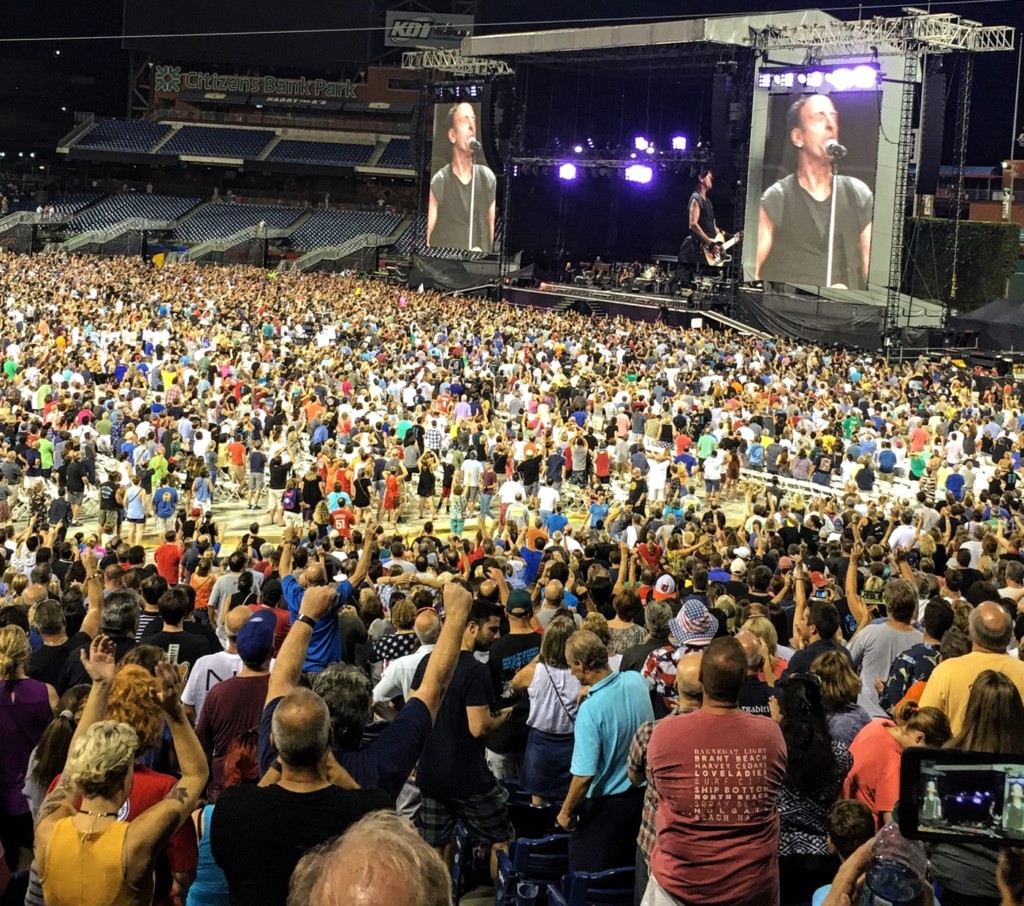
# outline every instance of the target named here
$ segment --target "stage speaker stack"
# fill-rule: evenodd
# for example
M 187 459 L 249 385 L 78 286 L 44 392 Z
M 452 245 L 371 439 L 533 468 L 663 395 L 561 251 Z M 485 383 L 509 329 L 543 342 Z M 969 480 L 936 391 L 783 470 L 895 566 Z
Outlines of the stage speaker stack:
M 946 74 L 938 67 L 942 64 L 933 58 L 929 63 L 929 69 L 922 84 L 922 93 L 920 123 L 920 148 L 917 178 L 916 194 L 920 196 L 935 196 L 937 189 L 943 142 L 946 93 Z

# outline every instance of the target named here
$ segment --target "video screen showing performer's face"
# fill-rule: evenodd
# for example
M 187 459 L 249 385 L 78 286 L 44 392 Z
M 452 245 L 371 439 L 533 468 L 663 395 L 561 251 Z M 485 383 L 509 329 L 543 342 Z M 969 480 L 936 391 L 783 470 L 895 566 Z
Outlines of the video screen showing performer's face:
M 497 186 L 495 174 L 486 164 L 480 133 L 480 104 L 467 102 L 435 106 L 433 145 L 428 203 L 426 242 L 427 247 L 489 253 L 494 250 L 494 239 Z
M 774 95 L 770 98 L 768 135 L 766 139 L 757 238 L 755 279 L 789 284 L 862 290 L 867 286 L 870 257 L 877 149 L 880 119 L 878 94 L 872 91 L 830 94 Z M 833 183 L 835 187 L 834 224 L 832 205 Z M 830 233 L 832 255 L 828 255 Z
M 936 765 L 933 771 L 922 771 L 918 826 L 933 832 L 994 838 L 1018 837 L 1024 841 L 1024 778 L 1018 765 L 979 766 L 973 769 L 951 769 Z

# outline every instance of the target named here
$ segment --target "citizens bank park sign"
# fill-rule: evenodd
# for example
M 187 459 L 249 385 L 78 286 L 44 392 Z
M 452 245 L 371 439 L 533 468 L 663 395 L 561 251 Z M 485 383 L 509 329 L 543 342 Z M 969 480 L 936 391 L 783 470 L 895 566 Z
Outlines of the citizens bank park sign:
M 236 93 L 297 99 L 326 100 L 357 99 L 356 84 L 350 80 L 335 81 L 318 78 L 313 79 L 304 77 L 292 78 L 252 75 L 223 75 L 215 72 L 195 71 L 182 71 L 181 66 L 156 65 L 154 76 L 154 90 L 159 93 L 175 94 L 188 91 L 224 93 Z

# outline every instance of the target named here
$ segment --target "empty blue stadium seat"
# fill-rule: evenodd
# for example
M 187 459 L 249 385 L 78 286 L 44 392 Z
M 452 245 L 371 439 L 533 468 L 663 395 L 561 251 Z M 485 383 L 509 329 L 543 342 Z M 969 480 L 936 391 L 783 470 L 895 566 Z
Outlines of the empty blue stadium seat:
M 620 868 L 614 868 L 599 872 L 577 872 L 565 875 L 558 884 L 549 884 L 547 888 L 549 906 L 631 906 L 634 902 L 635 866 Z
M 110 119 L 102 119 L 80 140 L 76 143 L 75 147 L 91 149 L 141 153 L 147 151 L 168 133 L 170 128 L 168 124 L 143 121 L 129 122 Z
M 516 887 L 522 882 L 535 882 L 542 891 L 548 882 L 556 882 L 568 872 L 568 834 L 555 834 L 535 839 L 517 839 L 511 843 L 508 852 L 498 851 L 495 906 L 504 906 L 515 902 Z
M 273 131 L 241 128 L 222 128 L 188 125 L 183 127 L 157 152 L 161 154 L 248 159 L 254 159 L 274 136 Z
M 364 234 L 389 235 L 399 226 L 403 215 L 377 211 L 366 212 L 360 211 L 314 211 L 295 231 L 290 238 L 291 247 L 300 250 L 309 250 L 340 245 L 352 238 Z
M 98 229 L 103 229 L 125 220 L 135 218 L 172 221 L 177 219 L 201 202 L 201 198 L 139 193 L 124 193 L 110 196 L 72 219 L 68 225 L 69 232 L 80 233 Z
M 368 144 L 323 142 L 286 139 L 280 141 L 267 156 L 268 161 L 290 161 L 308 163 L 347 166 L 356 166 L 365 164 L 374 150 L 374 145 Z
M 179 226 L 174 232 L 174 238 L 186 242 L 197 243 L 212 239 L 224 238 L 265 221 L 269 229 L 279 229 L 289 226 L 303 214 L 304 209 L 295 207 L 215 203 L 205 207 Z

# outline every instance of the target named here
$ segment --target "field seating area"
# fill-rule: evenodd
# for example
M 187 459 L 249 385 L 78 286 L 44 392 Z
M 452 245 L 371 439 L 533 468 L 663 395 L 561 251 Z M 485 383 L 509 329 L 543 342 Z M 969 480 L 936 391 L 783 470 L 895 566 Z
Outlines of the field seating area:
M 394 169 L 412 169 L 413 165 L 411 154 L 410 141 L 403 139 L 392 139 L 388 143 L 376 166 L 381 168 Z

